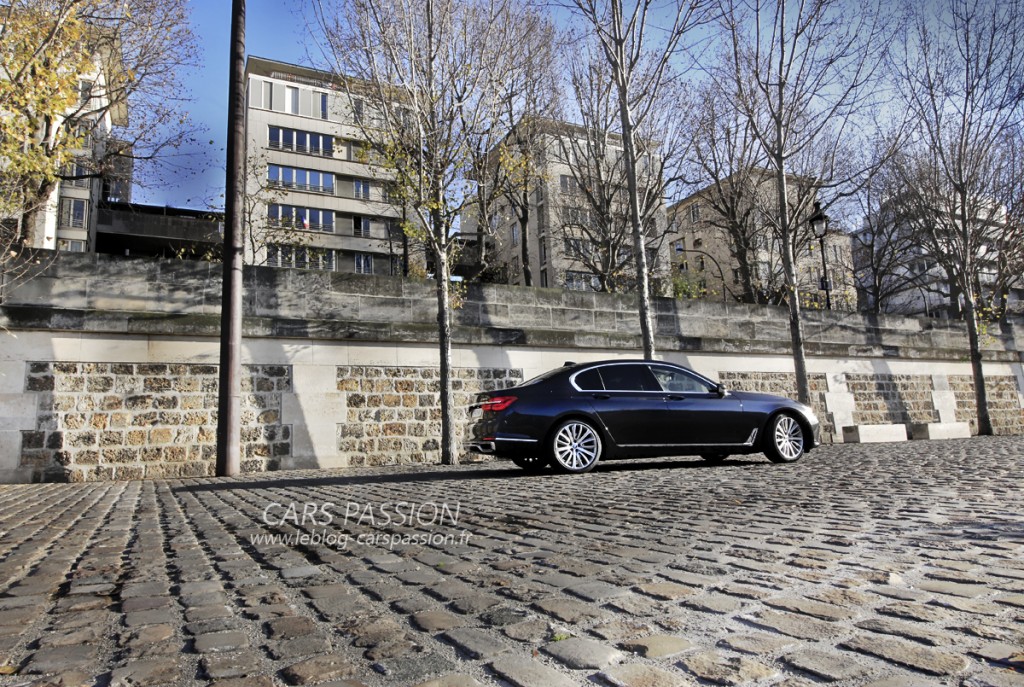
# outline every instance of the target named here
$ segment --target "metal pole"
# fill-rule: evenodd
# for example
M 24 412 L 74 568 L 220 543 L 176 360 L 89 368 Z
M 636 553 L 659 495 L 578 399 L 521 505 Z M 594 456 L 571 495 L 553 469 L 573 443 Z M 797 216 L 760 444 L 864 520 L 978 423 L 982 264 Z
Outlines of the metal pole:
M 241 329 L 242 317 L 243 251 L 242 247 L 245 170 L 244 121 L 245 67 L 245 0 L 232 0 L 231 40 L 229 64 L 229 109 L 227 147 L 225 225 L 223 260 L 221 334 L 218 409 L 216 476 L 236 476 L 240 470 Z
M 832 305 L 830 297 L 830 282 L 828 277 L 827 268 L 825 248 L 825 238 L 823 234 L 819 239 L 820 243 L 822 260 L 822 273 L 821 284 L 826 296 L 826 304 L 827 310 L 832 310 Z

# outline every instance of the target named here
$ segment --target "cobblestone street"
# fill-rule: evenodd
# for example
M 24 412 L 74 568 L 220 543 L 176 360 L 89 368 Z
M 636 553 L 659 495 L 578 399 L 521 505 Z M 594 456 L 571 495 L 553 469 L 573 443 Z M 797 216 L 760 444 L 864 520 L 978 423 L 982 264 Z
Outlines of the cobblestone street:
M 925 685 L 1024 686 L 1024 438 L 1004 437 L 938 442 L 825 446 L 794 465 L 774 465 L 758 455 L 715 466 L 693 459 L 610 462 L 583 476 L 529 475 L 506 463 L 281 473 L 250 478 L 0 486 L 0 641 L 5 665 L 0 685 L 435 685 L 618 685 L 651 687 L 708 684 L 906 686 Z

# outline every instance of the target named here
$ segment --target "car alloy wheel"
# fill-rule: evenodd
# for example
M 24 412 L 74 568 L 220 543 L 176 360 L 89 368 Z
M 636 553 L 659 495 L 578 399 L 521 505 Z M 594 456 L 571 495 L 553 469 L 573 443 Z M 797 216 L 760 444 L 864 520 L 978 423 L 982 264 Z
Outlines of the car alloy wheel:
M 804 454 L 804 432 L 798 421 L 790 415 L 784 413 L 775 417 L 772 421 L 769 439 L 770 443 L 766 455 L 772 462 L 781 463 L 795 462 Z
M 596 429 L 586 422 L 581 420 L 570 420 L 560 425 L 553 434 L 551 441 L 551 456 L 555 465 L 563 472 L 574 473 L 582 473 L 590 470 L 597 464 L 602 452 L 602 443 L 601 438 Z

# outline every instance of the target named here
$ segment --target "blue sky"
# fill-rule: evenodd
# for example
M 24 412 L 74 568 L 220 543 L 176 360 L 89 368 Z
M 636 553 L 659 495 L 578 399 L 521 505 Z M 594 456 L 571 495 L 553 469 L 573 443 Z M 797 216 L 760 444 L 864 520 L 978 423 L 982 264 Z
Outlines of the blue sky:
M 231 0 L 191 0 L 193 28 L 201 48 L 201 67 L 184 76 L 185 86 L 195 100 L 188 106 L 194 123 L 206 129 L 197 136 L 199 144 L 195 149 L 180 152 L 188 155 L 176 157 L 172 165 L 158 172 L 163 181 L 134 190 L 133 201 L 141 203 L 203 209 L 210 207 L 223 209 L 224 162 L 227 127 L 228 66 Z M 296 63 L 306 63 L 306 49 L 310 44 L 301 14 L 306 0 L 247 0 L 246 45 L 248 54 Z

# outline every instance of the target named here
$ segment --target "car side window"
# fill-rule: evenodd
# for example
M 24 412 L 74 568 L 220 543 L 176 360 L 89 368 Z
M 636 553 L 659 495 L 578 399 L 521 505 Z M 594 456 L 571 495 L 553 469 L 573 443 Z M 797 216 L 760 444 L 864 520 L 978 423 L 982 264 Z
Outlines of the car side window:
M 604 385 L 599 370 L 596 368 L 579 373 L 575 378 L 575 383 L 580 390 L 589 391 L 604 390 Z
M 613 391 L 652 391 L 656 392 L 662 389 L 646 365 L 638 364 L 623 365 L 611 365 L 600 368 L 606 389 Z
M 662 390 L 675 393 L 708 393 L 710 390 L 704 382 L 684 371 L 666 367 L 652 366 L 651 369 Z

